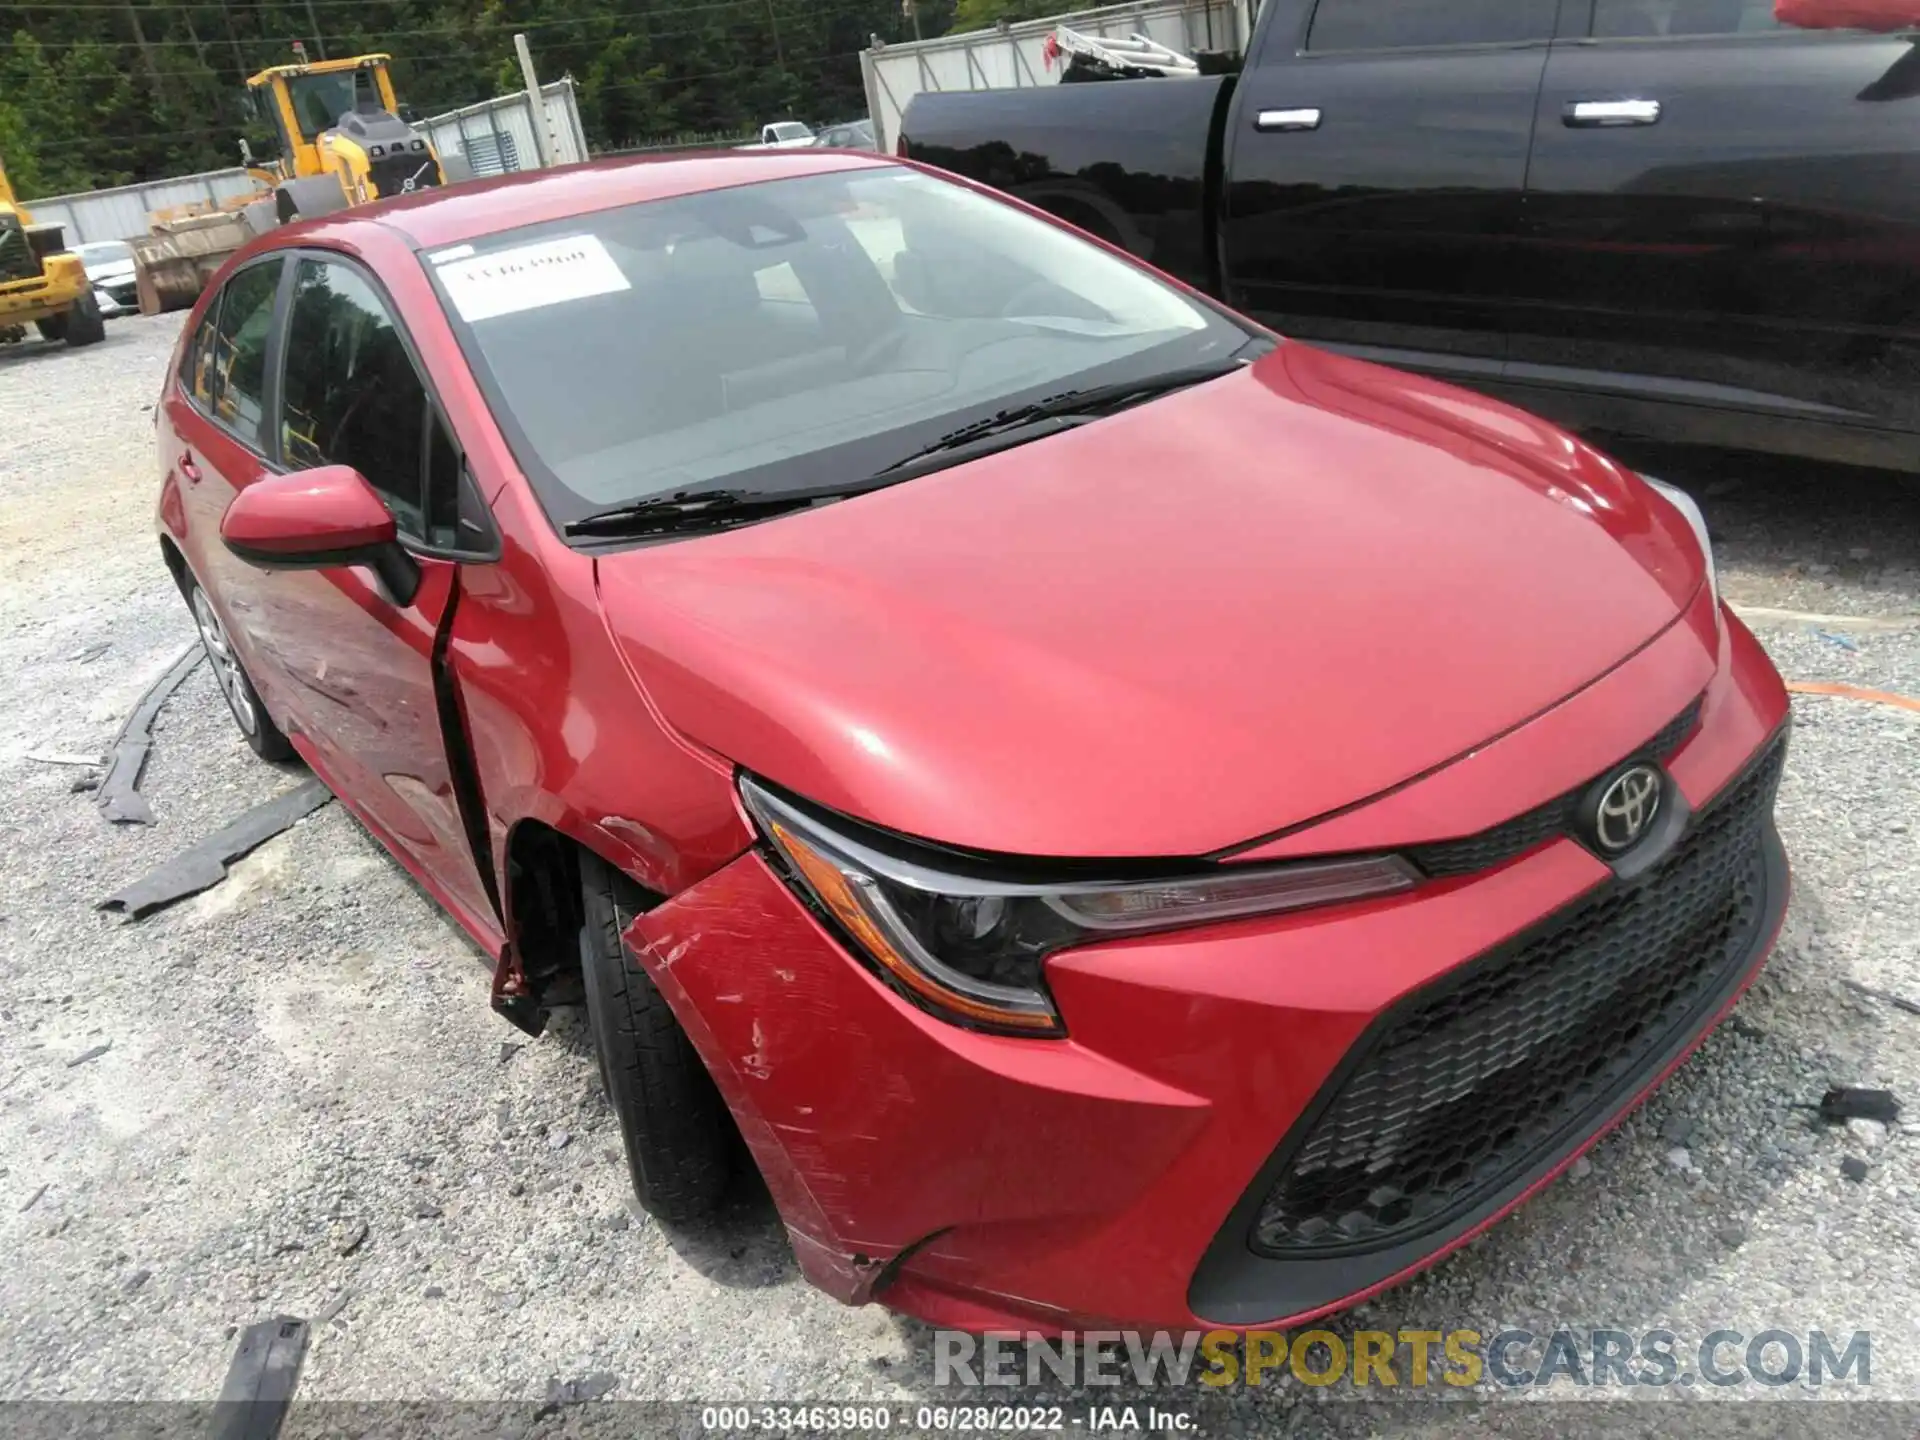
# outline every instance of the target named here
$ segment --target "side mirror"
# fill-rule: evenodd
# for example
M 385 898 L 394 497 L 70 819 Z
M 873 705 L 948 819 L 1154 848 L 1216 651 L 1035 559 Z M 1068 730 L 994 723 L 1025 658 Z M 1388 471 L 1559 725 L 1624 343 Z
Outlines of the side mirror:
M 410 604 L 419 587 L 419 568 L 398 542 L 394 518 L 362 475 L 349 466 L 330 465 L 276 476 L 247 485 L 230 504 L 221 522 L 221 536 L 228 549 L 241 560 L 264 569 L 312 569 L 364 565 L 374 570 L 397 604 Z

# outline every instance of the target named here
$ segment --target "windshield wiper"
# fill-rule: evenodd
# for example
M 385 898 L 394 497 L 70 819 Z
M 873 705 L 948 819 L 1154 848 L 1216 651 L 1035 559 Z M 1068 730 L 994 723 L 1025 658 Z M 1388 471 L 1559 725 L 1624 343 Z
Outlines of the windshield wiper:
M 765 518 L 787 511 L 806 508 L 820 500 L 853 494 L 871 486 L 836 486 L 761 492 L 723 489 L 687 489 L 608 507 L 565 523 L 562 530 L 570 537 L 633 536 L 700 528 L 713 528 Z
M 748 523 L 810 506 L 822 500 L 843 498 L 905 481 L 919 474 L 959 463 L 1065 430 L 1109 412 L 1123 402 L 1143 400 L 1236 372 L 1249 362 L 1242 358 L 1183 368 L 1134 380 L 1064 392 L 1027 405 L 1011 408 L 949 433 L 859 482 L 777 491 L 690 488 L 611 506 L 565 523 L 562 528 L 568 537 L 635 537 Z
M 1149 399 L 1239 371 L 1250 362 L 1245 359 L 1229 359 L 1182 368 L 1136 379 L 1063 392 L 1026 405 L 1011 408 L 950 432 L 876 473 L 886 475 L 965 448 L 970 459 L 979 442 L 1046 421 L 1083 422 L 1109 413 L 1123 402 Z

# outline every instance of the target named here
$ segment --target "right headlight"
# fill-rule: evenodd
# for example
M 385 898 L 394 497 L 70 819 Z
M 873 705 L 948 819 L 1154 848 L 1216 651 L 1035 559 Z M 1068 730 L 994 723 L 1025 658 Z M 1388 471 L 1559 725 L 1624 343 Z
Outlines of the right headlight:
M 1684 490 L 1642 473 L 1641 478 L 1679 510 L 1694 531 L 1705 567 L 1708 586 L 1716 607 L 1719 603 L 1716 568 L 1706 520 L 1696 501 Z
M 919 1005 L 955 1023 L 1007 1033 L 1056 1036 L 1064 1031 L 1044 981 L 1042 962 L 1052 951 L 1094 941 L 1393 893 L 1417 884 L 1418 871 L 1397 856 L 1356 857 L 1268 866 L 1216 866 L 1163 878 L 1129 879 L 1077 878 L 1085 865 L 1036 861 L 1035 869 L 1073 870 L 1076 878 L 1020 880 L 987 873 L 1008 862 L 985 862 L 822 815 L 743 775 L 739 784 L 745 804 L 794 885 L 829 917 L 859 957 Z

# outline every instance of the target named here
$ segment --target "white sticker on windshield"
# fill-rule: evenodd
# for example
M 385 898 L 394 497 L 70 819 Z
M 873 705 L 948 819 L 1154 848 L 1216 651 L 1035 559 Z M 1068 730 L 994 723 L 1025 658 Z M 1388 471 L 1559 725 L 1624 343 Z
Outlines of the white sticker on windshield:
M 512 248 L 441 265 L 435 270 L 459 316 L 470 323 L 583 298 L 631 289 L 630 284 L 597 236 L 578 235 Z

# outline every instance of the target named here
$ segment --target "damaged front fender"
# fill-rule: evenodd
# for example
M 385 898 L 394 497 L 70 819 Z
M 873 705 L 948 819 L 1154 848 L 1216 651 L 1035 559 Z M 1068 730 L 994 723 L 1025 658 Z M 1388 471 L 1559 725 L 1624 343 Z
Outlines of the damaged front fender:
M 868 1301 L 913 1247 L 944 1231 L 943 1245 L 995 1244 L 994 1237 L 1047 1230 L 1062 1221 L 1110 1212 L 1174 1160 L 1206 1118 L 1205 1103 L 1064 1038 L 1043 1040 L 972 1033 L 922 1013 L 886 987 L 831 939 L 755 851 L 636 919 L 625 938 L 686 1029 L 727 1101 L 774 1199 L 809 1281 L 848 1304 Z M 1008 1186 L 1008 1175 L 1034 1175 L 1031 1186 Z

